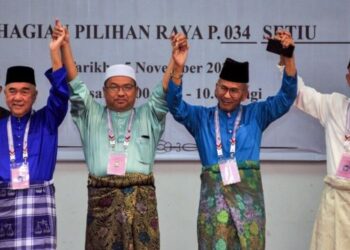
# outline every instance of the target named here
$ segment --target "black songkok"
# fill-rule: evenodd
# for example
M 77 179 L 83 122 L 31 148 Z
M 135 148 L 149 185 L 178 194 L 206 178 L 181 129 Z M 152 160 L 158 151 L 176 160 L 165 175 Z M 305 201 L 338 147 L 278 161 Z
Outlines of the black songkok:
M 24 66 L 12 66 L 7 69 L 6 81 L 5 85 L 15 82 L 26 82 L 34 85 L 35 86 L 36 85 L 35 80 L 34 69 L 30 67 Z
M 248 83 L 249 81 L 249 63 L 247 62 L 238 62 L 230 58 L 226 58 L 224 65 L 220 74 L 221 79 L 233 82 L 244 83 Z

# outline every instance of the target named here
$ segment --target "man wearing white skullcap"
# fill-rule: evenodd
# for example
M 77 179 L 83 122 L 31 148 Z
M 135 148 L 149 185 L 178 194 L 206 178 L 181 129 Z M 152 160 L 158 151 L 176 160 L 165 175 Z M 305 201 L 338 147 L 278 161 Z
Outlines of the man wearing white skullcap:
M 78 76 L 70 46 L 68 31 L 58 23 L 54 30 L 55 34 L 66 33 L 66 42 L 62 48 L 64 63 L 67 67 L 71 90 L 71 112 L 73 119 L 79 130 L 83 146 L 85 157 L 89 172 L 88 185 L 88 207 L 85 249 L 149 249 L 156 250 L 160 248 L 157 206 L 153 174 L 153 169 L 156 147 L 161 137 L 165 127 L 165 118 L 168 110 L 165 98 L 171 61 L 164 75 L 163 84 L 157 85 L 146 103 L 138 107 L 134 107 L 138 88 L 134 69 L 127 65 L 118 64 L 111 66 L 106 70 L 103 89 L 106 106 L 100 104 L 94 101 L 87 87 Z M 176 35 L 175 38 L 181 46 L 187 46 L 187 39 L 182 35 Z

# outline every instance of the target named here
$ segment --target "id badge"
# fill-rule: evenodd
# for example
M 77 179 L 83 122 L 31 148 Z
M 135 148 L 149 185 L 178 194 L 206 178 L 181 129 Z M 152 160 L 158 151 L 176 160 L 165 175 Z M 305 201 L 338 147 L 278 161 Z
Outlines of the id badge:
M 336 176 L 341 178 L 350 179 L 350 153 L 344 153 L 342 156 L 340 163 L 337 170 Z
M 109 157 L 107 169 L 107 174 L 112 175 L 117 175 L 124 176 L 126 172 L 126 164 L 127 158 L 125 153 L 116 153 L 114 152 L 109 154 Z
M 236 183 L 238 183 L 241 181 L 237 164 L 235 160 L 234 159 L 230 159 L 224 161 L 219 164 L 220 170 L 221 175 L 222 179 L 224 185 L 228 185 Z
M 13 163 L 11 167 L 11 188 L 14 189 L 25 189 L 29 188 L 30 181 L 29 180 L 29 168 L 28 163 Z

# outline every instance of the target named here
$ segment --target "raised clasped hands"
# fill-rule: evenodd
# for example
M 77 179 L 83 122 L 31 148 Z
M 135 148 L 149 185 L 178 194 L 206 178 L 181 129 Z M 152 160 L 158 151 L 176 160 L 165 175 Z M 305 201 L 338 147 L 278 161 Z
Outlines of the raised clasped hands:
M 182 33 L 178 33 L 176 34 L 172 34 L 170 38 L 172 47 L 172 56 L 175 66 L 179 67 L 183 67 L 184 66 L 187 59 L 189 48 L 187 37 Z

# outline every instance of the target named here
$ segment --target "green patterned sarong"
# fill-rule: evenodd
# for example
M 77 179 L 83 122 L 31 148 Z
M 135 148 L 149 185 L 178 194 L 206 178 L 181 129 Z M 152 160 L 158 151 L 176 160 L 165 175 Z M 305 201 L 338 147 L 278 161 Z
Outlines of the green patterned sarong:
M 239 171 L 241 179 L 241 183 L 223 186 L 218 164 L 214 165 L 210 168 L 203 171 L 201 175 L 201 192 L 198 219 L 197 221 L 198 233 L 198 245 L 200 250 L 261 250 L 265 249 L 265 213 L 263 193 L 259 164 L 255 162 L 247 162 L 239 165 Z

